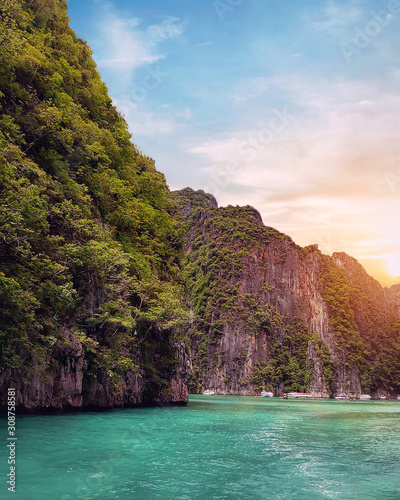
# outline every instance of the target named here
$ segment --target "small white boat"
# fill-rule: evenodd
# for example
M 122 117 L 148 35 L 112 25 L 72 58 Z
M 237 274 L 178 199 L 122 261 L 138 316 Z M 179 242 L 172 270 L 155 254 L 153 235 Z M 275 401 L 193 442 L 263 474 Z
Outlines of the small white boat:
M 349 400 L 349 397 L 345 394 L 341 394 L 337 396 L 336 395 L 335 400 L 343 401 L 344 400 Z
M 386 400 L 386 396 L 379 396 L 379 398 L 377 399 L 382 400 Z
M 266 391 L 262 390 L 264 391 L 261 391 L 260 396 L 263 397 L 273 397 L 273 392 Z
M 399 402 L 400 400 L 400 396 L 397 396 L 396 400 L 397 399 Z
M 215 392 L 211 390 L 205 390 L 203 393 L 203 395 L 215 395 Z
M 310 393 L 294 392 L 290 392 L 289 394 L 288 392 L 288 397 L 291 398 L 311 398 L 311 394 Z
M 360 400 L 370 400 L 371 398 L 371 396 L 367 394 L 361 394 L 360 396 Z

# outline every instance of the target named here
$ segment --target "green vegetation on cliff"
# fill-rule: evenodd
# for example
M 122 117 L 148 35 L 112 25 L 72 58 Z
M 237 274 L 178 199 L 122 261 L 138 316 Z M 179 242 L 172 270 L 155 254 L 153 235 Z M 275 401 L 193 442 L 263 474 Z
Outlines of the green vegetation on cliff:
M 93 61 L 90 48 L 70 30 L 65 0 L 3 0 L 0 6 L 0 299 L 0 367 L 44 372 L 51 362 L 70 343 L 78 339 L 85 351 L 85 372 L 92 375 L 103 373 L 116 380 L 127 370 L 135 370 L 140 362 L 136 354 L 139 349 L 149 351 L 146 368 L 152 381 L 160 379 L 157 366 L 152 363 L 152 331 L 178 331 L 186 319 L 181 307 L 182 286 L 179 275 L 181 244 L 173 217 L 174 206 L 163 176 L 155 168 L 153 160 L 142 155 L 131 142 L 126 123 L 114 107 Z
M 144 156 L 131 141 L 126 122 L 115 109 L 93 61 L 90 48 L 70 30 L 65 0 L 3 0 L 0 5 L 0 268 L 0 377 L 12 369 L 25 381 L 40 378 L 45 381 L 60 374 L 63 363 L 84 376 L 70 389 L 81 397 L 79 385 L 89 392 L 93 380 L 109 381 L 102 387 L 107 401 L 110 386 L 117 393 L 127 372 L 144 375 L 142 394 L 147 401 L 170 389 L 169 383 L 177 373 L 177 347 L 174 341 L 184 333 L 194 356 L 193 390 L 215 383 L 229 393 L 265 389 L 306 391 L 317 373 L 319 389 L 332 394 L 340 374 L 343 380 L 356 372 L 365 391 L 400 391 L 400 327 L 394 311 L 382 308 L 382 300 L 365 290 L 364 281 L 359 283 L 329 257 L 324 256 L 313 246 L 300 250 L 290 238 L 263 224 L 259 213 L 252 206 L 218 208 L 214 196 L 187 188 L 171 195 L 153 160 Z M 136 385 L 131 382 L 126 400 L 143 401 L 130 393 Z M 187 244 L 183 270 L 183 238 Z M 59 400 L 65 400 L 61 386 Z
M 224 382 L 228 391 L 233 378 L 241 379 L 240 386 L 255 390 L 283 388 L 295 391 L 307 391 L 313 367 L 307 355 L 309 343 L 314 340 L 302 321 L 297 317 L 280 314 L 276 307 L 265 298 L 272 287 L 265 283 L 252 287 L 251 281 L 258 278 L 252 275 L 248 265 L 259 255 L 263 255 L 263 250 L 271 241 L 285 241 L 294 246 L 290 238 L 272 228 L 264 226 L 259 213 L 252 207 L 236 207 L 230 206 L 218 209 L 215 200 L 204 192 L 186 189 L 172 193 L 181 213 L 185 215 L 187 248 L 187 258 L 184 266 L 189 296 L 194 318 L 191 330 L 191 342 L 193 347 L 194 375 L 192 381 L 192 390 L 199 390 L 204 383 L 204 378 L 210 370 L 227 372 Z M 261 350 L 266 353 L 254 362 L 253 374 L 243 379 L 240 374 L 249 355 L 248 343 L 257 342 L 260 337 L 266 340 Z M 229 354 L 219 348 L 225 335 L 232 338 L 239 331 L 240 345 L 233 348 L 234 352 Z M 279 259 L 284 264 L 285 256 L 280 254 Z
M 328 256 L 321 256 L 322 261 L 320 282 L 323 288 L 322 295 L 329 308 L 331 326 L 335 333 L 337 342 L 337 347 L 343 354 L 342 362 L 356 369 L 359 373 L 364 393 L 374 392 L 380 389 L 392 392 L 400 390 L 400 322 L 393 313 L 381 309 L 379 303 L 366 294 L 366 290 L 355 280 L 351 281 L 343 268 L 337 266 Z M 363 275 L 366 271 L 359 270 Z
M 190 333 L 194 367 L 192 389 L 196 391 L 209 387 L 237 393 L 267 390 L 308 391 L 312 386 L 317 393 L 326 395 L 345 390 L 361 390 L 368 392 L 384 391 L 393 394 L 400 390 L 400 328 L 394 312 L 387 306 L 383 290 L 354 259 L 346 256 L 350 268 L 346 271 L 333 258 L 323 255 L 315 244 L 302 249 L 294 244 L 290 238 L 264 225 L 258 212 L 251 207 L 218 207 L 215 199 L 205 193 L 188 189 L 172 193 L 184 220 L 186 256 L 184 269 L 193 318 Z

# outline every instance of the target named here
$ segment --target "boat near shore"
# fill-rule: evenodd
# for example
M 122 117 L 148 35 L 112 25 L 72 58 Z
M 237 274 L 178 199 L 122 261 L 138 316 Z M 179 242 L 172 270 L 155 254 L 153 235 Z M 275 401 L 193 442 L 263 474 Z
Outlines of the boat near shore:
M 215 392 L 211 390 L 205 390 L 204 392 L 203 390 L 203 395 L 215 395 Z
M 345 401 L 350 399 L 349 398 L 346 394 L 341 394 L 337 396 L 336 395 L 335 400 L 341 401 Z
M 288 398 L 300 398 L 304 399 L 311 398 L 311 394 L 310 393 L 298 392 L 291 392 L 289 393 L 288 394 Z
M 261 391 L 260 396 L 261 397 L 273 397 L 273 392 L 266 391 L 262 390 L 264 391 Z
M 367 394 L 361 394 L 359 399 L 362 400 L 371 400 L 371 396 Z

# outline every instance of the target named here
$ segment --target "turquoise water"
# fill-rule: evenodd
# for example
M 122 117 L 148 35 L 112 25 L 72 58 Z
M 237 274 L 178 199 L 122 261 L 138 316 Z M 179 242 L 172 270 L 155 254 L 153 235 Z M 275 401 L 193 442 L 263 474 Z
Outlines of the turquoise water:
M 400 402 L 372 402 L 298 401 L 244 397 L 192 396 L 188 407 L 154 408 L 45 416 L 26 416 L 17 418 L 17 493 L 7 493 L 5 478 L 7 462 L 5 439 L 6 435 L 5 420 L 1 421 L 0 433 L 4 438 L 0 453 L 1 479 L 0 498 L 27 499 L 292 499 L 400 499 Z

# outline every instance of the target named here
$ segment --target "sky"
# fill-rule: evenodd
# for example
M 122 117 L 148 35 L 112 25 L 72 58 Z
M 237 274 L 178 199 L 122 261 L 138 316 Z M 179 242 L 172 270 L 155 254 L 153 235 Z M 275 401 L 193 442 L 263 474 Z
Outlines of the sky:
M 125 116 L 135 143 L 143 153 L 154 158 L 158 169 L 164 173 L 171 189 L 190 187 L 214 193 L 220 205 L 252 205 L 261 213 L 264 223 L 289 235 L 301 246 L 316 244 L 325 253 L 344 251 L 358 259 L 372 276 L 386 286 L 400 282 L 400 63 L 399 58 L 400 26 L 400 0 L 167 0 L 67 0 L 72 28 L 92 46 L 94 58 L 115 104 Z

